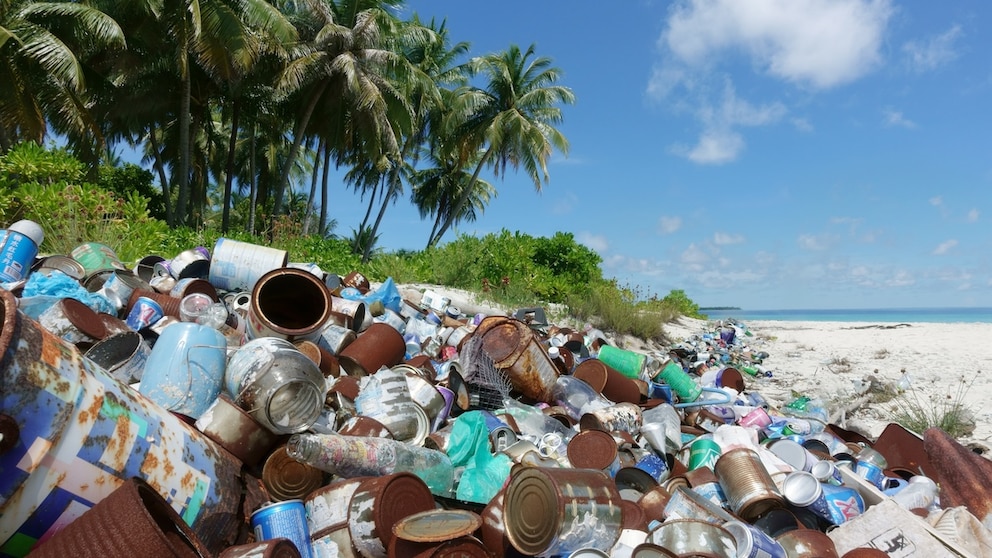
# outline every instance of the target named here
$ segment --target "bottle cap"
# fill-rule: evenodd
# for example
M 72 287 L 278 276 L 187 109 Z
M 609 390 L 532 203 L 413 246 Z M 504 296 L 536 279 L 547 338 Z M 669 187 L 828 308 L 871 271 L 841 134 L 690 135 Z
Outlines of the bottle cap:
M 26 236 L 32 240 L 35 244 L 35 245 L 40 247 L 44 239 L 44 231 L 38 223 L 28 220 L 20 220 L 9 226 L 8 230 L 17 232 Z

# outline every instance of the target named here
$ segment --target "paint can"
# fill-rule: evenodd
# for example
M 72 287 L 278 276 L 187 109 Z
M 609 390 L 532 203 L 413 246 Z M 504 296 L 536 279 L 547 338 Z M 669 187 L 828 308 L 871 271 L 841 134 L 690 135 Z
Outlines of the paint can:
M 194 323 L 180 322 L 167 326 L 158 338 L 149 355 L 139 389 L 140 393 L 171 411 L 197 419 L 207 410 L 222 390 L 226 360 L 226 340 L 216 329 Z
M 208 281 L 218 289 L 226 291 L 251 291 L 260 277 L 272 270 L 284 267 L 288 264 L 288 255 L 286 251 L 225 238 L 219 238 L 212 249 L 212 260 L 209 268 Z
M 116 270 L 127 271 L 127 269 L 118 257 L 115 251 L 107 245 L 95 242 L 88 242 L 79 245 L 72 249 L 70 253 L 73 258 L 83 266 L 86 278 L 105 271 L 114 271 Z
M 344 325 L 351 328 L 357 333 L 363 332 L 371 326 L 373 322 L 372 314 L 368 310 L 368 308 L 364 301 L 347 299 L 336 296 L 332 296 L 332 307 L 334 312 L 341 317 L 340 325 Z
M 326 388 L 325 380 L 316 364 L 285 339 L 262 337 L 248 342 L 237 349 L 229 360 L 225 377 L 225 385 L 227 392 L 237 404 L 247 411 L 261 424 L 276 434 L 291 434 L 305 431 L 317 421 L 324 403 Z
M 16 282 L 28 277 L 44 238 L 44 232 L 40 225 L 32 221 L 26 220 L 20 220 L 10 225 L 8 229 L 0 231 L 0 282 Z
M 613 481 L 604 472 L 588 469 L 533 467 L 518 467 L 512 472 L 506 490 L 503 519 L 507 536 L 513 548 L 526 555 L 564 555 L 584 547 L 609 550 L 618 540 L 623 523 L 621 497 Z
M 296 547 L 302 558 L 314 558 L 310 544 L 310 534 L 307 524 L 304 506 L 302 500 L 294 499 L 265 505 L 251 513 L 251 524 L 256 540 L 262 541 L 283 538 L 289 539 Z
M 101 501 L 66 525 L 57 533 L 30 553 L 32 557 L 47 558 L 62 558 L 68 556 L 99 556 L 103 558 L 119 558 L 142 556 L 205 557 L 213 556 L 199 538 L 160 494 L 146 482 L 138 478 L 132 478 L 122 484 Z
M 219 554 L 217 558 L 301 558 L 301 554 L 294 543 L 286 538 L 276 538 L 274 539 L 244 544 L 229 547 Z
M 571 465 L 576 468 L 591 469 L 602 471 L 611 477 L 615 476 L 620 468 L 620 462 L 617 444 L 612 435 L 600 430 L 584 430 L 574 435 L 567 443 L 566 454 Z
M 140 334 L 134 331 L 129 330 L 108 336 L 96 343 L 85 352 L 84 356 L 119 381 L 126 384 L 131 384 L 141 381 L 151 349 Z
M 481 338 L 483 351 L 492 359 L 495 367 L 505 371 L 513 388 L 522 394 L 537 401 L 552 402 L 552 394 L 559 372 L 547 352 L 539 342 L 534 332 L 525 324 L 519 320 L 500 316 L 491 316 L 482 320 L 474 335 Z
M 402 519 L 419 512 L 435 509 L 434 499 L 426 483 L 414 474 L 405 472 L 364 479 L 352 496 L 348 512 L 348 525 L 354 548 L 365 558 L 386 558 L 388 548 L 394 536 L 392 529 L 394 525 Z
M 195 421 L 196 428 L 248 466 L 253 467 L 269 454 L 277 442 L 278 437 L 260 424 L 246 412 L 237 405 L 226 394 L 221 393 Z
M 403 337 L 391 326 L 381 323 L 374 323 L 338 354 L 341 367 L 350 375 L 359 377 L 374 374 L 383 367 L 391 367 L 402 362 L 406 349 Z
M 774 481 L 764 466 L 757 452 L 749 448 L 742 447 L 732 449 L 722 454 L 716 462 L 713 468 L 718 480 L 723 488 L 732 511 L 743 519 L 750 522 L 768 511 L 783 507 L 785 502 Z
M 616 403 L 625 402 L 639 404 L 641 399 L 641 394 L 639 388 L 632 380 L 603 361 L 596 359 L 587 359 L 576 366 L 571 375 L 586 382 L 595 390 L 611 401 Z
M 0 454 L 0 517 L 4 518 L 0 535 L 0 547 L 14 555 L 25 555 L 39 539 L 45 539 L 107 496 L 126 479 L 137 476 L 154 486 L 214 553 L 235 537 L 240 519 L 239 503 L 244 488 L 241 479 L 242 464 L 193 427 L 107 374 L 69 344 L 43 329 L 38 323 L 17 310 L 17 301 L 11 292 L 0 290 L 0 355 L 0 382 L 6 388 L 0 402 L 0 415 L 12 416 L 18 442 Z

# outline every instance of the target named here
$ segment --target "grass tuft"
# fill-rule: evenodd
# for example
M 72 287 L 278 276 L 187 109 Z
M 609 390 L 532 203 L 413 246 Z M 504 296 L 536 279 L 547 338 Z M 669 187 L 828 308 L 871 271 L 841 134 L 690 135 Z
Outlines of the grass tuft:
M 907 429 L 922 435 L 927 428 L 934 427 L 940 428 L 953 438 L 958 438 L 969 435 L 975 430 L 975 416 L 963 399 L 975 382 L 975 376 L 968 382 L 963 377 L 958 380 L 956 391 L 952 394 L 935 395 L 926 400 L 921 400 L 916 390 L 907 390 L 895 399 L 891 420 Z

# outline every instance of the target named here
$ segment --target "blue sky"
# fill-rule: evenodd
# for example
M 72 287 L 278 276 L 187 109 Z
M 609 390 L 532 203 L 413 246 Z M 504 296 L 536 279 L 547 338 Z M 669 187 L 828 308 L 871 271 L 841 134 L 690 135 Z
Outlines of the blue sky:
M 481 235 L 505 228 L 538 237 L 566 231 L 602 255 L 604 275 L 658 296 L 680 288 L 701 306 L 732 305 L 750 309 L 992 306 L 992 68 L 992 4 L 975 0 L 955 2 L 901 2 L 885 0 L 714 0 L 591 2 L 421 0 L 407 4 L 423 18 L 446 18 L 453 40 L 470 41 L 474 56 L 534 42 L 538 54 L 550 57 L 577 98 L 560 127 L 571 143 L 567 157 L 556 152 L 549 166 L 550 181 L 539 195 L 523 173 L 490 180 L 500 193 L 478 221 L 453 232 Z M 422 249 L 432 226 L 403 200 L 387 210 L 379 245 L 387 249 Z M 340 190 L 329 207 L 346 237 L 362 218 L 365 203 Z

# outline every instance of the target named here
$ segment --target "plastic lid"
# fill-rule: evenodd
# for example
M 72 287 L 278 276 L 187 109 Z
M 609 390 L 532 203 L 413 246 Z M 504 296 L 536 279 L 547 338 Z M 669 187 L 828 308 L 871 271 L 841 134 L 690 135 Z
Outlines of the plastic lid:
M 8 227 L 8 230 L 20 233 L 31 239 L 37 246 L 41 245 L 44 239 L 44 232 L 41 226 L 36 222 L 28 220 L 21 220 L 14 223 Z

